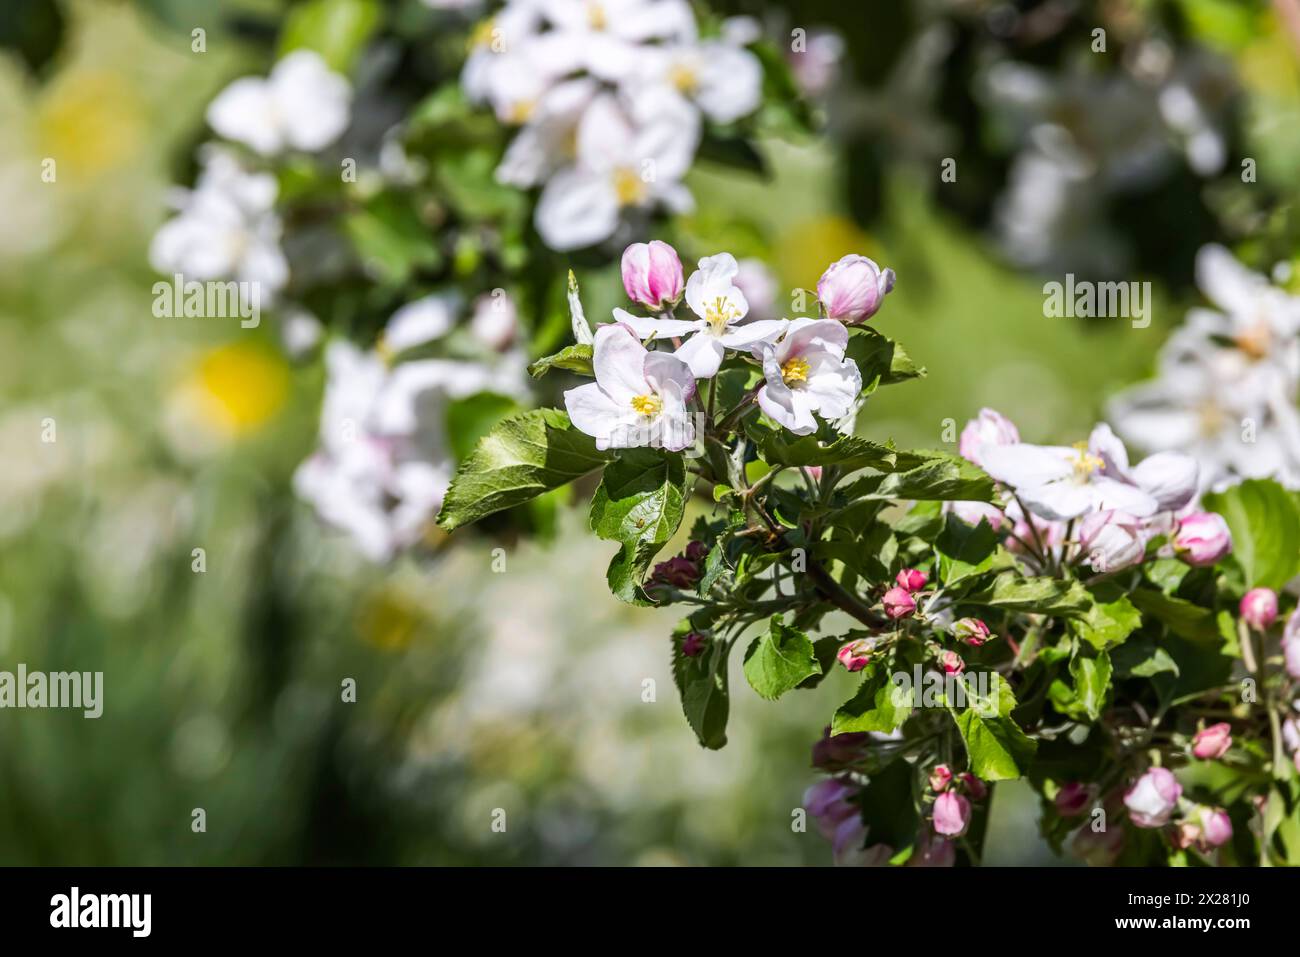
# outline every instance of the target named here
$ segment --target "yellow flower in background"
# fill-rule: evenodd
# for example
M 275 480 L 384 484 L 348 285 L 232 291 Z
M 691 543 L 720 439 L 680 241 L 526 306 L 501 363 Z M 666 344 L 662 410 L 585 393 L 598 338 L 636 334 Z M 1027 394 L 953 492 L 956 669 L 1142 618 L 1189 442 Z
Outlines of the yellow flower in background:
M 260 346 L 242 343 L 230 343 L 206 351 L 185 376 L 172 403 L 173 420 L 188 427 L 193 426 L 215 437 L 230 439 L 253 433 L 273 418 L 286 403 L 291 373 L 281 358 Z
M 40 154 L 55 159 L 60 177 L 68 177 L 73 181 L 94 177 L 127 163 L 137 154 L 143 142 L 144 123 L 143 106 L 134 88 L 117 73 L 95 69 L 71 69 L 58 74 L 41 100 L 35 117 L 36 143 Z
M 873 241 L 852 221 L 844 217 L 831 215 L 806 220 L 794 226 L 782 235 L 777 245 L 775 264 L 788 283 L 812 289 L 817 280 L 830 264 L 849 254 L 861 254 L 880 261 L 882 255 L 878 244 Z

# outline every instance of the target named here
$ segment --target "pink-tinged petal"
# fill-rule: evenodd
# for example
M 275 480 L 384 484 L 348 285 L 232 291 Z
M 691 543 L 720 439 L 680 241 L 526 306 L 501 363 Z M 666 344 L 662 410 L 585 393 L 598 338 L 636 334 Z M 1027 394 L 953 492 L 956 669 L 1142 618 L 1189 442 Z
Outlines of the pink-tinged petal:
M 595 175 L 589 170 L 571 167 L 552 176 L 543 190 L 535 212 L 535 226 L 549 248 L 559 251 L 578 249 L 595 244 L 612 236 L 619 223 L 620 205 L 609 175 Z
M 759 320 L 736 326 L 732 326 L 719 338 L 726 348 L 741 350 L 763 341 L 774 342 L 785 329 L 787 323 L 783 320 Z
M 1105 477 L 1094 478 L 1089 484 L 1092 491 L 1095 507 L 1099 509 L 1121 511 L 1140 518 L 1149 517 L 1159 510 L 1159 504 L 1153 496 L 1137 487 Z
M 1108 424 L 1100 423 L 1094 427 L 1090 436 L 1088 446 L 1090 453 L 1102 459 L 1105 463 L 1106 474 L 1115 478 L 1124 478 L 1127 474 L 1129 467 L 1127 451 L 1121 441 L 1117 438 Z
M 1042 485 L 1065 478 L 1073 473 L 1073 463 L 1077 454 L 1075 450 L 1067 447 L 1039 446 L 1021 443 L 1006 445 L 986 443 L 979 448 L 979 456 L 985 470 L 993 478 L 1015 488 Z
M 725 354 L 723 343 L 709 331 L 699 331 L 672 354 L 688 366 L 695 377 L 707 379 L 717 375 Z
M 688 401 L 694 396 L 696 388 L 695 377 L 690 367 L 675 354 L 659 352 L 650 352 L 645 356 L 643 369 L 646 380 L 657 393 L 664 394 L 670 384 L 674 384 L 683 401 Z
M 800 356 L 817 347 L 817 343 L 821 342 L 821 347 L 837 353 L 841 359 L 848 344 L 848 330 L 842 323 L 832 320 L 795 319 L 791 322 L 785 338 L 781 343 L 780 360 L 783 362 L 790 358 Z
M 1037 486 L 1019 487 L 1016 492 L 1027 509 L 1040 517 L 1058 521 L 1065 521 L 1090 511 L 1095 505 L 1091 489 L 1085 484 L 1064 480 Z
M 612 400 L 630 408 L 631 400 L 638 396 L 651 394 L 652 390 L 644 374 L 647 351 L 629 328 L 621 324 L 615 323 L 598 327 L 594 334 L 593 367 L 597 382 Z
M 609 449 L 612 438 L 624 429 L 630 418 L 627 414 L 627 407 L 616 402 L 595 383 L 588 383 L 565 392 L 564 397 L 566 409 L 575 428 L 595 438 L 597 449 Z
M 855 401 L 862 388 L 860 372 L 851 360 L 845 360 L 833 370 L 820 371 L 810 375 L 802 391 L 809 396 L 819 413 L 825 418 L 832 420 L 842 418 L 851 412 Z
M 614 308 L 613 313 L 615 321 L 630 327 L 639 339 L 659 339 L 690 335 L 704 325 L 701 321 L 692 321 L 676 320 L 659 317 L 644 317 L 636 316 L 620 308 Z

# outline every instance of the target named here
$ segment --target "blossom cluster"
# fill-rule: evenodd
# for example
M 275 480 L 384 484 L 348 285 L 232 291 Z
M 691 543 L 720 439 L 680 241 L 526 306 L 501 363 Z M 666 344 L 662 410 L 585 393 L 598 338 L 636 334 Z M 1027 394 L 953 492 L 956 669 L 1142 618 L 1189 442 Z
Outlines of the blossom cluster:
M 691 5 L 685 0 L 510 0 L 475 30 L 462 75 L 462 86 L 469 100 L 490 105 L 501 122 L 519 128 L 496 171 L 500 182 L 522 188 L 543 187 L 534 219 L 539 233 L 551 249 L 568 250 L 599 244 L 614 236 L 628 213 L 663 208 L 678 213 L 692 208 L 692 196 L 682 182 L 696 154 L 704 120 L 727 125 L 756 111 L 762 95 L 762 66 L 745 44 L 754 38 L 750 29 L 723 29 L 719 37 L 701 38 Z
M 681 262 L 673 247 L 658 241 L 628 247 L 623 256 L 623 281 L 628 297 L 651 314 L 644 317 L 616 307 L 612 322 L 597 326 L 592 339 L 594 382 L 566 391 L 564 403 L 575 427 L 595 438 L 598 449 L 654 446 L 677 452 L 695 443 L 697 430 L 690 411 L 699 380 L 714 379 L 729 353 L 750 357 L 763 374 L 752 397 L 767 416 L 797 435 L 809 435 L 819 427 L 816 415 L 829 422 L 842 422 L 854 413 L 863 385 L 859 367 L 845 354 L 850 336 L 846 324 L 861 323 L 876 313 L 893 284 L 893 274 L 866 257 L 850 254 L 828 268 L 817 285 L 824 318 L 760 319 L 750 318 L 747 298 L 736 282 L 741 267 L 729 252 L 700 259 L 698 269 L 684 282 Z M 693 318 L 677 319 L 675 309 L 683 299 Z M 646 348 L 645 343 L 670 340 L 672 351 Z
M 1178 450 L 1192 455 L 1202 466 L 1201 488 L 1221 488 L 1247 477 L 1272 478 L 1292 490 L 1300 486 L 1300 299 L 1245 267 L 1221 246 L 1205 246 L 1196 257 L 1196 275 L 1199 286 L 1214 308 L 1195 307 L 1161 350 L 1156 380 L 1132 387 L 1111 400 L 1110 415 L 1121 434 L 1133 444 L 1152 451 Z M 1284 279 L 1290 272 L 1286 265 L 1276 274 Z

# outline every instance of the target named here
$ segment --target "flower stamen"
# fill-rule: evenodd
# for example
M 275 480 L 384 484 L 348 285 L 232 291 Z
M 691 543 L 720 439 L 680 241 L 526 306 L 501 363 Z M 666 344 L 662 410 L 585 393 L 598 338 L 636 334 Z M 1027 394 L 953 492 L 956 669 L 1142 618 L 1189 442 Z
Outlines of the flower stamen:
M 796 357 L 787 360 L 781 367 L 783 381 L 787 386 L 806 382 L 810 368 L 810 363 L 802 357 Z
M 1080 441 L 1073 446 L 1077 451 L 1074 464 L 1074 471 L 1075 477 L 1081 480 L 1086 479 L 1095 472 L 1104 469 L 1106 461 L 1088 451 L 1088 442 Z
M 631 406 L 637 413 L 647 417 L 654 417 L 661 412 L 663 403 L 659 396 L 651 394 L 632 397 Z
M 620 206 L 639 205 L 646 199 L 647 190 L 645 182 L 637 175 L 635 171 L 627 167 L 618 167 L 613 174 L 613 180 L 614 190 Z

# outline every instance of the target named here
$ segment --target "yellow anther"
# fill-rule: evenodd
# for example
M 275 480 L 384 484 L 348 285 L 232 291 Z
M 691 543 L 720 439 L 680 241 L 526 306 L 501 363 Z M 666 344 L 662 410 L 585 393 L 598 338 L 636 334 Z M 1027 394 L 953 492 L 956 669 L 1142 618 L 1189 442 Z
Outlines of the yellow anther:
M 619 167 L 613 173 L 613 185 L 620 206 L 639 205 L 644 201 L 647 191 L 646 183 L 632 169 L 625 167 Z
M 727 324 L 737 317 L 738 310 L 727 298 L 719 296 L 705 307 L 705 318 L 712 326 L 715 334 L 722 334 Z
M 788 359 L 781 367 L 782 377 L 786 385 L 807 381 L 807 377 L 810 370 L 810 363 L 802 357 Z
M 681 63 L 674 63 L 669 72 L 669 79 L 671 83 L 678 91 L 687 96 L 692 96 L 699 88 L 699 79 L 697 73 L 691 66 Z
M 646 395 L 635 396 L 631 401 L 631 405 L 636 412 L 647 417 L 652 417 L 658 414 L 662 409 L 662 400 L 656 395 L 650 394 Z
M 1104 460 L 1090 453 L 1087 441 L 1076 442 L 1073 446 L 1077 451 L 1074 467 L 1075 475 L 1080 478 L 1086 478 L 1097 471 L 1105 468 Z
M 602 3 L 598 2 L 593 2 L 588 4 L 587 17 L 589 25 L 592 30 L 601 31 L 605 30 L 608 24 L 606 13 Z

